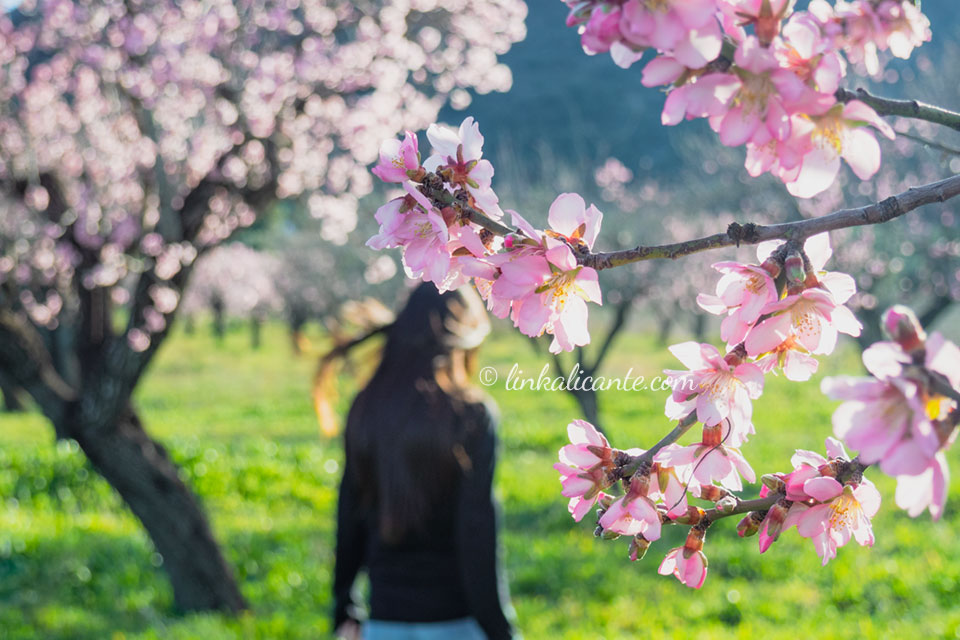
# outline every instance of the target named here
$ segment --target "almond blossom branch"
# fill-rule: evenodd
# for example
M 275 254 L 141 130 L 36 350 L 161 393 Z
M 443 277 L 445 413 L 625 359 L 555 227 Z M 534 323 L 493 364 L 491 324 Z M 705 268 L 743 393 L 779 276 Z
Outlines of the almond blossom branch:
M 750 500 L 739 500 L 734 507 L 721 509 L 717 507 L 712 508 L 704 511 L 701 522 L 705 521 L 708 525 L 720 519 L 736 515 L 744 514 L 755 511 L 762 512 L 769 509 L 780 500 L 784 498 L 784 494 L 776 493 L 762 498 L 758 498 Z
M 960 132 L 960 113 L 931 105 L 915 100 L 900 100 L 884 98 L 873 95 L 861 88 L 852 91 L 840 88 L 834 93 L 838 101 L 846 103 L 855 100 L 865 103 L 876 111 L 880 116 L 889 115 L 923 120 L 951 128 Z
M 679 440 L 693 425 L 697 423 L 697 415 L 694 410 L 684 418 L 679 421 L 676 427 L 667 434 L 647 451 L 640 455 L 635 457 L 622 467 L 622 476 L 626 477 L 630 476 L 643 466 L 652 464 L 654 456 L 665 447 Z
M 442 179 L 429 172 L 418 189 L 431 200 L 453 208 L 460 216 L 486 229 L 495 234 L 503 236 L 517 231 L 495 221 L 463 200 L 457 198 L 456 194 L 452 193 L 445 188 Z
M 621 251 L 592 253 L 584 251 L 579 252 L 578 257 L 580 264 L 600 270 L 651 259 L 674 259 L 707 250 L 743 244 L 755 244 L 772 239 L 799 240 L 824 232 L 852 227 L 883 223 L 904 215 L 921 206 L 936 202 L 943 202 L 960 194 L 960 174 L 942 180 L 913 188 L 879 202 L 858 208 L 840 210 L 825 216 L 794 222 L 771 225 L 745 224 L 731 223 L 726 232 L 682 242 L 663 245 L 641 246 Z

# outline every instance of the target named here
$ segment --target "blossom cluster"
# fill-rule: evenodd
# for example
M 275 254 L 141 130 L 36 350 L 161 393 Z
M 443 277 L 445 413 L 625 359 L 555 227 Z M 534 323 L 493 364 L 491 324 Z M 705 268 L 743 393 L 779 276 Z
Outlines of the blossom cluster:
M 547 230 L 537 229 L 515 211 L 504 212 L 492 187 L 493 165 L 482 157 L 483 138 L 475 121 L 468 116 L 456 131 L 432 124 L 426 132 L 433 152 L 422 164 L 417 135 L 408 131 L 402 141 L 388 140 L 381 146 L 379 162 L 373 171 L 384 182 L 401 185 L 403 192 L 378 209 L 375 215 L 381 229 L 366 243 L 374 249 L 401 248 L 403 266 L 408 276 L 435 283 L 441 291 L 458 287 L 472 280 L 492 313 L 500 318 L 510 317 L 518 329 L 527 336 L 552 335 L 551 352 L 567 351 L 589 343 L 587 302 L 602 303 L 596 270 L 579 264 L 575 251 L 591 249 L 601 227 L 602 213 L 573 192 L 559 195 L 549 209 Z M 512 229 L 500 223 L 509 214 Z
M 881 152 L 871 128 L 892 139 L 895 133 L 868 105 L 856 100 L 841 104 L 835 95 L 847 70 L 846 59 L 873 74 L 880 72 L 879 51 L 888 51 L 896 57 L 908 58 L 914 49 L 930 38 L 929 21 L 910 0 L 838 0 L 832 5 L 824 0 L 813 0 L 805 11 L 793 11 L 793 0 L 565 0 L 570 9 L 567 26 L 578 26 L 584 51 L 593 54 L 609 51 L 614 61 L 625 69 L 642 58 L 648 49 L 657 53 L 643 68 L 642 85 L 669 87 L 661 119 L 664 125 L 676 125 L 685 119 L 706 118 L 725 146 L 746 146 L 746 168 L 753 177 L 769 172 L 783 181 L 792 195 L 805 198 L 821 193 L 834 182 L 843 159 L 860 179 L 868 179 L 880 168 Z
M 856 450 L 864 463 L 877 465 L 885 473 L 897 478 L 896 504 L 915 517 L 927 509 L 935 520 L 943 514 L 949 475 L 944 453 L 956 438 L 960 413 L 957 409 L 960 396 L 960 349 L 938 332 L 928 337 L 911 310 L 898 305 L 887 311 L 883 319 L 884 328 L 893 341 L 875 343 L 863 352 L 863 362 L 872 378 L 836 377 L 823 379 L 821 387 L 825 395 L 844 401 L 833 415 L 834 434 Z
M 641 449 L 617 450 L 589 423 L 577 419 L 568 425 L 569 443 L 559 451 L 560 461 L 554 466 L 561 476 L 563 495 L 569 498 L 569 511 L 578 522 L 597 505 L 597 534 L 607 539 L 631 536 L 630 557 L 636 562 L 662 534 L 662 527 L 670 524 L 691 526 L 684 545 L 668 551 L 657 570 L 663 575 L 673 575 L 688 587 L 701 588 L 707 575 L 708 562 L 703 550 L 707 528 L 716 520 L 745 511 L 743 502 L 730 491 L 742 489 L 734 467 L 753 481 L 753 472 L 739 453 L 722 445 L 726 436 L 720 427 L 705 427 L 702 442 L 684 448 L 671 443 L 647 460 Z M 873 484 L 862 475 L 865 467 L 858 458 L 850 460 L 840 441 L 827 437 L 827 458 L 811 451 L 797 450 L 791 461 L 793 472 L 764 475 L 760 496 L 764 509 L 747 511 L 737 528 L 741 538 L 758 534 L 760 553 L 766 552 L 782 533 L 796 525 L 799 536 L 810 539 L 825 566 L 851 538 L 863 546 L 872 546 L 874 539 L 871 520 L 879 510 L 881 496 Z M 709 511 L 688 503 L 688 496 L 715 503 Z M 618 498 L 604 492 L 619 481 L 624 489 Z M 708 464 L 706 454 L 717 453 Z M 719 486 L 711 481 L 720 475 Z M 700 467 L 712 468 L 699 474 Z M 728 485 L 723 479 L 736 479 Z
M 664 411 L 678 426 L 650 451 L 612 449 L 604 436 L 582 420 L 569 426 L 570 444 L 561 449 L 558 470 L 571 513 L 578 522 L 597 505 L 597 534 L 609 539 L 631 535 L 630 555 L 635 561 L 660 535 L 665 524 L 690 526 L 685 544 L 666 553 L 658 572 L 674 576 L 688 587 L 701 588 L 709 568 L 704 549 L 707 528 L 716 520 L 745 512 L 737 530 L 741 538 L 757 534 L 760 553 L 766 552 L 784 531 L 796 526 L 799 535 L 810 540 L 825 566 L 849 540 L 871 547 L 874 539 L 871 521 L 880 507 L 881 495 L 863 473 L 872 464 L 898 479 L 896 503 L 914 517 L 927 507 L 938 518 L 945 500 L 947 472 L 943 452 L 956 438 L 960 392 L 960 349 L 936 333 L 928 339 L 910 311 L 898 306 L 886 313 L 884 324 L 894 341 L 876 344 L 863 354 L 873 379 L 827 378 L 823 384 L 824 393 L 847 401 L 834 415 L 835 436 L 826 440 L 827 456 L 798 449 L 792 459 L 792 472 L 765 474 L 758 501 L 742 501 L 736 494 L 757 477 L 740 448 L 754 432 L 752 404 L 763 392 L 765 374 L 779 372 L 792 381 L 808 381 L 819 367 L 815 356 L 831 354 L 841 333 L 858 336 L 862 327 L 844 303 L 856 292 L 850 275 L 823 270 L 832 253 L 826 233 L 805 240 L 759 244 L 757 265 L 723 261 L 713 267 L 722 274 L 714 295 L 700 294 L 697 302 L 707 311 L 724 316 L 720 336 L 728 343 L 724 354 L 713 345 L 685 342 L 669 349 L 688 369 L 665 372 L 673 390 Z M 676 441 L 696 423 L 703 423 L 699 441 L 683 446 Z M 694 505 L 694 499 L 714 503 L 708 511 Z M 860 453 L 849 457 L 840 439 Z M 623 495 L 605 493 L 620 482 Z

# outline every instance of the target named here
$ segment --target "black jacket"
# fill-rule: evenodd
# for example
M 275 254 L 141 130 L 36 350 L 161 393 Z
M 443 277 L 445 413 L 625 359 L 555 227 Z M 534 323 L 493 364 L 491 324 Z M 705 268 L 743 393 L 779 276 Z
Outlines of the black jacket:
M 512 638 L 512 630 L 504 611 L 509 608 L 505 583 L 499 566 L 497 548 L 497 516 L 492 491 L 496 444 L 495 419 L 487 408 L 483 428 L 468 435 L 463 447 L 469 461 L 458 478 L 452 499 L 437 504 L 423 530 L 409 534 L 398 544 L 388 544 L 380 539 L 374 511 L 360 506 L 350 468 L 345 468 L 338 501 L 336 551 L 334 582 L 334 629 L 346 620 L 359 618 L 352 593 L 357 574 L 363 567 L 367 570 L 370 582 L 370 617 L 377 620 L 413 622 L 445 621 L 470 616 L 475 617 L 490 639 Z

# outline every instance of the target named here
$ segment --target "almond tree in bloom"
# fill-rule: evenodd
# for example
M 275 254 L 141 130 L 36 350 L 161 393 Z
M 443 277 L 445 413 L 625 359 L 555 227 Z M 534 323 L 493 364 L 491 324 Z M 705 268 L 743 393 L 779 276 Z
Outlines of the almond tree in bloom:
M 260 326 L 267 316 L 281 311 L 283 304 L 277 285 L 280 269 L 280 261 L 273 256 L 257 251 L 238 242 L 217 246 L 197 260 L 191 280 L 181 303 L 180 312 L 185 315 L 193 315 L 199 312 L 208 312 L 212 315 L 214 336 L 219 340 L 223 340 L 227 318 L 250 319 L 252 331 L 252 347 L 259 347 Z
M 547 227 L 539 228 L 501 202 L 494 190 L 494 167 L 482 158 L 482 136 L 469 116 L 456 131 L 428 129 L 433 155 L 421 162 L 420 138 L 412 132 L 383 143 L 375 175 L 403 189 L 375 214 L 381 230 L 367 242 L 373 249 L 400 248 L 407 276 L 433 282 L 443 291 L 472 281 L 494 315 L 510 319 L 525 335 L 552 335 L 551 352 L 570 351 L 590 343 L 588 309 L 603 302 L 597 272 L 651 260 L 672 259 L 742 244 L 758 245 L 756 262 L 715 261 L 715 281 L 695 298 L 701 309 L 721 317 L 721 346 L 691 341 L 669 348 L 685 368 L 665 371 L 672 388 L 663 412 L 675 427 L 648 448 L 617 449 L 590 423 L 576 419 L 567 427 L 571 442 L 560 450 L 557 469 L 570 513 L 578 522 L 596 507 L 596 536 L 630 538 L 629 558 L 639 560 L 668 525 L 688 527 L 685 545 L 667 551 L 658 570 L 695 589 L 703 586 L 708 573 L 707 530 L 729 516 L 744 515 L 736 529 L 739 537 L 757 536 L 761 553 L 794 526 L 826 565 L 850 541 L 871 547 L 875 539 L 872 522 L 883 500 L 866 473 L 881 472 L 897 477 L 896 504 L 915 517 L 925 510 L 939 518 L 945 501 L 948 472 L 945 453 L 956 438 L 960 421 L 960 349 L 938 333 L 927 336 L 912 311 L 896 306 L 882 317 L 890 341 L 877 343 L 863 353 L 871 379 L 827 379 L 823 392 L 845 402 L 836 411 L 825 454 L 797 449 L 790 461 L 793 470 L 763 473 L 758 498 L 738 496 L 758 475 L 739 448 L 764 427 L 753 423 L 753 402 L 761 402 L 766 376 L 779 375 L 796 382 L 808 381 L 835 348 L 840 334 L 859 337 L 864 327 L 847 305 L 857 293 L 853 276 L 832 270 L 830 231 L 891 222 L 922 206 L 960 196 L 960 174 L 943 178 L 865 206 L 778 224 L 731 223 L 721 233 L 675 242 L 602 252 L 603 212 L 574 193 L 558 194 L 547 213 Z M 881 161 L 874 131 L 893 138 L 884 116 L 898 115 L 960 130 L 960 113 L 911 101 L 894 101 L 840 88 L 847 61 L 876 73 L 881 51 L 905 58 L 929 36 L 928 21 L 909 0 L 811 1 L 808 11 L 794 12 L 789 0 L 571 0 L 570 25 L 579 25 L 587 53 L 610 51 L 616 62 L 627 67 L 653 48 L 657 54 L 644 68 L 644 85 L 670 84 L 663 124 L 706 116 L 724 145 L 747 145 L 747 170 L 752 176 L 771 171 L 795 197 L 809 197 L 832 186 L 842 158 L 864 181 L 875 174 Z M 684 446 L 678 441 L 700 423 L 699 439 Z
M 496 58 L 524 35 L 525 6 L 520 0 L 380 0 L 371 2 L 254 0 L 156 1 L 26 0 L 0 18 L 0 183 L 4 208 L 0 220 L 0 367 L 4 379 L 27 391 L 51 422 L 59 438 L 73 438 L 144 524 L 171 579 L 178 608 L 239 610 L 246 606 L 200 508 L 162 446 L 148 437 L 130 396 L 169 331 L 195 259 L 283 199 L 305 198 L 331 234 L 354 228 L 357 199 L 373 188 L 367 165 L 376 160 L 379 141 L 401 129 L 427 126 L 449 97 L 464 103 L 467 87 L 482 92 L 508 89 L 512 76 Z

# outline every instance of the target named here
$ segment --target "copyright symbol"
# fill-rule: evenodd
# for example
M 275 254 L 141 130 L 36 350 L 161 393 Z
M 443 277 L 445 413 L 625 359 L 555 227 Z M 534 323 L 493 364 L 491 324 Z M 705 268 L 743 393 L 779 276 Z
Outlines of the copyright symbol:
M 497 382 L 498 376 L 497 370 L 491 366 L 486 366 L 481 369 L 479 373 L 479 381 L 485 386 L 492 386 Z

